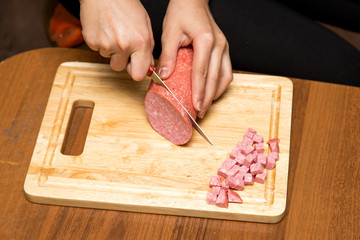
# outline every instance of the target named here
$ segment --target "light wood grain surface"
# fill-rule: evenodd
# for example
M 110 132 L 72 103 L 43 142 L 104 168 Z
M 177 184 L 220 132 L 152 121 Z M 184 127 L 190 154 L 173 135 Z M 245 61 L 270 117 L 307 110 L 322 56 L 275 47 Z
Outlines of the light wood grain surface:
M 276 224 L 268 224 L 179 216 L 92 209 L 39 204 L 32 203 L 26 200 L 23 187 L 56 71 L 60 63 L 70 61 L 93 62 L 107 62 L 95 53 L 81 50 L 57 49 L 41 49 L 24 53 L 8 59 L 0 64 L 0 98 L 2 105 L 0 109 L 0 182 L 2 190 L 0 196 L 0 239 L 235 239 L 358 239 L 360 235 L 360 204 L 358 200 L 360 195 L 359 179 L 360 159 L 360 141 L 358 136 L 360 131 L 360 88 L 293 79 L 294 89 L 292 112 L 291 138 L 286 212 L 283 220 Z
M 27 198 L 33 202 L 108 209 L 224 219 L 275 223 L 280 221 L 285 213 L 288 175 L 291 121 L 292 93 L 292 83 L 288 78 L 260 75 L 234 73 L 233 81 L 223 96 L 213 104 L 207 115 L 200 124 L 216 145 L 211 146 L 198 134 L 194 134 L 190 142 L 184 146 L 176 146 L 159 135 L 151 127 L 145 114 L 144 101 L 150 79 L 135 83 L 126 72 L 112 72 L 109 65 L 79 62 L 67 62 L 60 65 L 57 71 L 24 186 Z M 265 184 L 256 183 L 239 192 L 245 204 L 230 204 L 228 209 L 206 204 L 206 198 L 210 177 L 217 174 L 217 170 L 249 127 L 254 129 L 267 140 L 280 137 L 280 158 L 275 169 L 269 170 Z M 90 104 L 93 111 L 83 153 L 74 155 L 64 155 L 62 151 L 67 131 L 74 107 Z

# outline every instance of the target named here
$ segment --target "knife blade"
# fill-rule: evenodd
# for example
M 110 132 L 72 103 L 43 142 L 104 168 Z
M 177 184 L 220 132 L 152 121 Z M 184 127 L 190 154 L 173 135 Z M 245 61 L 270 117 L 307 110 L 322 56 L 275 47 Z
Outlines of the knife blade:
M 183 108 L 190 119 L 191 122 L 196 131 L 209 143 L 212 145 L 214 144 L 200 127 L 194 119 L 180 101 L 175 95 L 161 79 L 157 74 L 156 75 L 155 68 L 152 66 L 150 66 L 147 76 L 151 77 L 153 81 L 162 86 L 175 98 L 182 108 Z

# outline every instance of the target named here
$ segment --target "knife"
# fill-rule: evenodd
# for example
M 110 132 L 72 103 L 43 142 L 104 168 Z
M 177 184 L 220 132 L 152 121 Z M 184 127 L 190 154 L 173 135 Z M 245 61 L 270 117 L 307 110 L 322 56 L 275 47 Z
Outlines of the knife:
M 196 130 L 206 141 L 212 145 L 214 144 L 212 142 L 205 133 L 200 127 L 194 119 L 180 101 L 161 79 L 155 72 L 155 68 L 152 66 L 150 66 L 147 76 L 151 77 L 156 83 L 164 87 L 177 101 L 185 111 L 189 118 L 193 126 Z

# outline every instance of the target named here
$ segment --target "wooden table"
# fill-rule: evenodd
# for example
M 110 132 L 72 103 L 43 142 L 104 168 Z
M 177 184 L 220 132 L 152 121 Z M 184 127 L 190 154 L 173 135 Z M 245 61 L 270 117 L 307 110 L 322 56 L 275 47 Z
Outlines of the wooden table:
M 279 224 L 265 224 L 137 213 L 34 204 L 25 199 L 23 185 L 30 161 L 56 70 L 59 64 L 66 61 L 107 62 L 96 53 L 84 50 L 50 48 L 30 51 L 12 57 L 0 63 L 0 162 L 0 239 L 225 239 L 360 239 L 360 93 L 360 88 L 337 85 L 305 80 L 293 79 L 294 89 L 287 210 L 284 218 Z

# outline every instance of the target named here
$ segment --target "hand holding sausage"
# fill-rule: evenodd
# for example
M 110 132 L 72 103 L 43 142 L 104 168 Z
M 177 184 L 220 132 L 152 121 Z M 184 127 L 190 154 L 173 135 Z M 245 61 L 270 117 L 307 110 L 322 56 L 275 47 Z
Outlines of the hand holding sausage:
M 83 35 L 85 41 L 91 49 L 98 51 L 104 57 L 111 58 L 110 65 L 113 70 L 120 71 L 126 69 L 134 80 L 144 80 L 150 65 L 154 64 L 152 53 L 154 45 L 153 35 L 149 16 L 139 0 L 117 0 L 113 1 L 105 0 L 81 0 L 81 7 L 80 16 L 83 29 Z
M 215 22 L 210 12 L 208 4 L 208 0 L 170 0 L 163 24 L 162 47 L 162 52 L 160 56 L 158 66 L 160 77 L 165 79 L 169 77 L 174 69 L 178 48 L 192 44 L 194 51 L 194 55 L 192 69 L 192 84 L 193 104 L 198 113 L 198 117 L 202 118 L 214 99 L 217 99 L 225 90 L 228 85 L 232 80 L 232 70 L 229 53 L 229 47 L 225 37 Z

